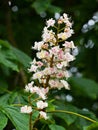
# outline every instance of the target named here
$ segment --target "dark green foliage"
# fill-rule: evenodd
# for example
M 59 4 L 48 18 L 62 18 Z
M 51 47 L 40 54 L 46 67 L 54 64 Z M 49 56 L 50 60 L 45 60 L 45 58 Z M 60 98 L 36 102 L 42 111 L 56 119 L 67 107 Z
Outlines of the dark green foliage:
M 64 127 L 54 124 L 50 125 L 49 126 L 50 130 L 66 130 Z
M 4 128 L 7 124 L 7 120 L 8 120 L 6 116 L 2 113 L 0 111 L 0 130 L 3 130 Z
M 60 0 L 62 1 L 56 0 L 11 0 L 11 5 L 9 0 L 1 0 L 0 3 L 0 130 L 6 129 L 8 130 L 8 126 L 5 126 L 9 123 L 8 120 L 9 119 L 17 130 L 29 130 L 28 121 L 28 115 L 22 114 L 20 112 L 20 107 L 16 107 L 20 104 L 28 104 L 27 100 L 28 98 L 28 94 L 24 93 L 23 90 L 24 87 L 30 77 L 28 74 L 27 69 L 29 67 L 30 63 L 35 56 L 35 52 L 31 50 L 31 46 L 33 45 L 34 41 L 38 41 L 41 40 L 41 32 L 44 26 L 45 20 L 49 18 L 54 17 L 54 13 L 60 13 L 67 12 L 71 17 L 73 22 L 73 26 L 75 33 L 70 40 L 73 40 L 78 47 L 80 53 L 76 56 L 76 60 L 72 63 L 71 62 L 71 67 L 76 67 L 77 71 L 71 70 L 72 76 L 68 81 L 70 85 L 71 90 L 69 91 L 62 90 L 58 92 L 54 92 L 49 95 L 49 107 L 47 111 L 63 110 L 81 114 L 94 120 L 97 121 L 95 124 L 81 117 L 71 114 L 58 112 L 48 113 L 51 118 L 47 121 L 40 120 L 36 123 L 36 127 L 40 130 L 97 130 L 98 128 L 98 68 L 98 8 L 98 0 Z M 35 111 L 32 118 L 34 122 L 38 116 L 38 111 Z M 70 102 L 66 97 L 70 95 L 73 98 Z M 58 93 L 60 100 L 55 99 Z M 11 130 L 13 127 L 11 125 Z
M 15 107 L 9 106 L 5 105 L 7 106 L 0 106 L 0 110 L 10 119 L 14 126 L 15 126 L 16 130 L 23 130 L 21 129 L 25 130 L 29 130 L 29 123 L 28 125 L 29 121 L 28 115 L 27 115 L 20 113 L 20 110 L 19 109 Z
M 97 130 L 98 128 L 98 123 L 93 123 L 93 124 L 89 126 L 84 128 L 84 130 Z
M 7 67 L 13 69 L 11 70 L 19 71 L 18 68 L 17 64 L 22 64 L 26 69 L 31 61 L 31 58 L 28 56 L 23 52 L 22 52 L 16 48 L 11 46 L 7 41 L 0 40 L 0 63 L 6 66 Z
M 52 5 L 51 4 L 52 1 L 50 0 L 44 0 L 46 1 L 40 0 L 36 0 L 32 5 L 32 6 L 36 11 L 39 15 L 41 13 L 47 11 L 48 11 L 52 13 L 58 12 L 59 13 L 63 10 L 59 7 Z
M 98 97 L 98 84 L 92 80 L 84 78 L 81 78 L 73 77 L 69 79 L 69 84 L 70 82 L 72 92 L 75 96 L 76 95 L 89 98 L 93 99 L 97 99 Z M 75 91 L 76 90 L 78 91 Z

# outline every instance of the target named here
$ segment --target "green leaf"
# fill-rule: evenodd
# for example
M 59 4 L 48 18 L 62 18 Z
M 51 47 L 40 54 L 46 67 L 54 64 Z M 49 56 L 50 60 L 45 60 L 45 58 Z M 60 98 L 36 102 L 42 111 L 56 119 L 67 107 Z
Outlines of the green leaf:
M 1 96 L 0 99 L 0 105 L 4 105 L 8 104 L 8 102 L 10 94 L 5 94 Z
M 21 63 L 25 68 L 29 67 L 29 64 L 32 60 L 30 57 L 23 52 L 16 48 L 12 47 L 12 49 L 15 56 L 16 54 L 17 60 L 17 61 Z
M 29 63 L 33 60 L 23 52 L 16 48 L 11 46 L 7 41 L 0 40 L 0 46 L 1 44 L 0 53 L 0 63 L 5 66 L 9 68 L 10 68 L 15 71 L 19 71 L 18 66 L 20 64 L 24 66 L 26 69 L 29 65 Z
M 1 77 L 0 78 L 0 94 L 2 94 L 7 91 L 8 85 L 6 81 L 6 80 Z
M 55 114 L 55 116 L 60 118 L 64 120 L 67 124 L 68 125 L 72 124 L 77 118 L 77 116 L 68 114 L 67 113 L 63 113 L 59 112 L 61 113 L 53 113 L 54 116 Z M 76 107 L 75 107 L 71 105 L 66 104 L 65 106 L 64 102 L 60 101 L 56 101 L 55 104 L 57 106 L 56 109 L 59 110 L 65 110 L 70 111 L 77 112 L 77 111 Z
M 32 5 L 32 6 L 36 11 L 39 15 L 42 11 L 43 12 L 48 11 L 52 13 L 56 13 L 57 12 L 59 13 L 63 10 L 61 8 L 53 5 L 51 5 L 51 0 L 44 0 L 46 1 L 40 0 L 36 0 Z
M 50 5 L 51 1 L 52 0 L 44 0 L 46 1 L 40 0 L 36 0 L 32 5 L 33 9 L 34 8 L 39 15 L 40 13 L 46 11 Z
M 18 65 L 14 62 L 17 60 L 15 55 L 14 54 L 11 49 L 11 45 L 6 41 L 0 40 L 0 64 L 1 64 L 9 68 L 10 68 L 15 71 L 19 71 L 18 69 Z
M 77 110 L 79 114 L 83 115 L 92 119 L 96 121 L 98 121 L 98 119 L 97 119 L 95 114 L 92 112 L 88 110 L 89 111 L 83 110 L 81 110 L 77 108 L 79 110 Z M 82 117 L 82 119 L 83 119 L 83 118 Z
M 49 101 L 48 106 L 46 109 L 48 111 L 54 111 L 55 110 L 55 106 L 50 102 Z
M 14 126 L 15 126 L 16 130 L 29 130 L 29 115 L 20 113 L 20 112 L 19 108 L 13 107 L 14 106 L 10 106 L 6 105 L 8 106 L 0 106 L 1 111 L 4 113 L 5 113 L 6 116 L 10 119 Z
M 55 109 L 54 112 L 51 114 L 53 114 L 55 118 L 59 118 L 58 117 L 64 120 L 67 124 L 67 125 L 71 125 L 71 124 L 76 122 L 76 126 L 78 121 L 79 128 L 81 126 L 82 129 L 82 126 L 86 126 L 92 123 L 91 122 L 91 121 L 84 118 L 78 115 L 75 115 L 78 114 L 79 114 L 89 118 L 96 121 L 97 119 L 94 113 L 90 112 L 91 111 L 86 111 L 79 109 L 76 107 L 72 105 L 68 104 L 66 104 L 62 101 L 58 101 L 60 100 L 56 101 L 55 102 L 56 110 L 61 110 L 62 111 L 63 109 L 63 112 L 55 112 Z M 66 112 L 73 112 L 73 114 L 69 113 Z M 75 112 L 76 114 L 74 114 Z
M 85 128 L 82 130 L 98 130 L 98 122 L 96 123 L 94 123 L 87 127 L 83 127 Z
M 8 59 L 7 60 L 6 52 L 5 54 L 0 51 L 0 63 L 6 66 L 7 67 L 8 67 L 15 71 L 20 71 L 18 69 L 18 65 Z
M 69 82 L 71 86 L 72 93 L 79 96 L 88 97 L 92 99 L 96 99 L 98 96 L 98 84 L 94 81 L 89 79 L 83 78 L 81 78 L 73 77 L 69 79 Z
M 49 125 L 50 130 L 67 130 L 63 127 L 55 124 L 50 124 L 52 125 Z
M 53 5 L 50 5 L 48 9 L 49 12 L 54 13 L 59 13 L 63 10 L 61 8 Z
M 10 44 L 6 41 L 2 40 L 0 40 L 0 48 L 5 47 L 6 48 L 10 48 Z
M 0 113 L 0 130 L 3 130 L 7 124 L 8 119 L 1 111 Z
M 32 116 L 32 119 L 33 121 L 37 119 L 39 115 L 39 111 L 37 111 L 35 110 Z
M 18 97 L 19 97 L 18 92 L 14 91 L 12 91 L 12 94 L 11 92 L 8 102 L 9 100 L 9 104 L 20 103 L 20 101 L 18 102 L 16 102 Z

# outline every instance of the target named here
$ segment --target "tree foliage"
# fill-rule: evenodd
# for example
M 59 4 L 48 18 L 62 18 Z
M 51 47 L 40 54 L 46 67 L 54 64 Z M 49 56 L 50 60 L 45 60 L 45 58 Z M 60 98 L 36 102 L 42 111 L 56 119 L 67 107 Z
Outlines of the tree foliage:
M 1 0 L 0 3 L 0 118 L 1 116 L 0 125 L 0 130 L 6 130 L 14 128 L 17 130 L 29 130 L 28 121 L 27 115 L 22 115 L 19 111 L 19 104 L 27 103 L 27 98 L 28 94 L 25 94 L 23 90 L 24 86 L 29 80 L 30 75 L 29 75 L 27 70 L 31 61 L 35 56 L 35 52 L 31 50 L 31 46 L 33 45 L 34 41 L 40 40 L 40 36 L 44 25 L 45 19 L 58 16 L 58 12 L 62 14 L 64 12 L 68 13 L 71 18 L 73 22 L 73 26 L 75 34 L 71 38 L 78 47 L 78 51 L 73 53 L 78 54 L 75 61 L 71 63 L 71 67 L 69 69 L 73 76 L 68 80 L 70 85 L 71 89 L 70 91 L 61 90 L 60 92 L 56 91 L 52 91 L 50 95 L 49 95 L 51 100 L 50 105 L 47 111 L 62 110 L 69 111 L 80 114 L 92 119 L 92 120 L 97 121 L 92 123 L 92 122 L 88 120 L 78 116 L 74 114 L 62 113 L 49 113 L 49 115 L 52 118 L 48 121 L 41 120 L 36 123 L 37 128 L 43 130 L 56 130 L 54 129 L 61 130 L 98 130 L 98 123 L 95 123 L 98 121 L 98 73 L 97 75 L 98 69 L 98 38 L 97 40 L 98 32 L 98 13 L 97 9 L 98 5 L 98 0 L 78 0 L 74 1 L 70 0 L 61 1 L 53 0 L 7 0 Z M 32 117 L 34 121 L 38 115 L 37 110 Z

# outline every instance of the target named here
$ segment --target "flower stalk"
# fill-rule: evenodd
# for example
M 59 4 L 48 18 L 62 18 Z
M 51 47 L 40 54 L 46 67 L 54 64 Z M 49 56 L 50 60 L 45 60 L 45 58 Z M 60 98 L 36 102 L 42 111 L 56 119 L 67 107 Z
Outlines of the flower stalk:
M 32 117 L 34 109 L 39 111 L 38 121 L 40 118 L 44 118 L 46 121 L 48 118 L 46 110 L 46 109 L 48 106 L 48 102 L 47 102 L 49 90 L 53 89 L 57 89 L 59 90 L 63 88 L 67 89 L 68 90 L 70 89 L 67 79 L 69 77 L 69 73 L 68 72 L 67 67 L 71 61 L 75 60 L 75 58 L 72 54 L 71 52 L 76 48 L 73 42 L 71 41 L 67 41 L 68 38 L 73 34 L 72 25 L 72 24 L 69 19 L 67 14 L 64 13 L 62 16 L 60 16 L 58 20 L 55 20 L 52 18 L 46 21 L 46 25 L 43 29 L 42 36 L 42 41 L 36 42 L 35 42 L 33 47 L 32 48 L 32 49 L 37 50 L 36 57 L 37 57 L 35 60 L 35 57 L 31 63 L 31 67 L 27 70 L 32 73 L 32 81 L 25 86 L 25 91 L 32 94 L 28 97 L 28 102 L 29 106 L 25 105 L 26 106 L 21 107 L 21 112 L 30 114 L 29 123 L 29 130 L 31 130 L 33 129 L 32 122 Z M 35 99 L 32 101 L 31 97 L 34 93 L 35 94 L 37 95 L 37 99 Z M 33 105 L 34 101 L 36 105 L 34 107 Z M 66 77 L 66 81 L 65 79 Z
M 94 123 L 98 122 L 90 118 L 85 116 L 78 113 L 72 112 L 73 111 L 61 110 L 55 110 L 53 111 L 46 111 L 49 113 L 65 113 L 78 116 L 79 117 L 83 118 L 93 123 Z

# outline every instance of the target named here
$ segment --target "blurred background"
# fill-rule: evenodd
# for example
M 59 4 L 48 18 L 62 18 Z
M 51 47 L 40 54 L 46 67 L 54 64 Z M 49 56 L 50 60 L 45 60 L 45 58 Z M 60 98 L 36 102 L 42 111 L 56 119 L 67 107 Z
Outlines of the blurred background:
M 73 40 L 78 49 L 73 52 L 76 57 L 76 61 L 72 62 L 69 70 L 72 75 L 69 79 L 69 83 L 71 87 L 71 91 L 62 91 L 58 93 L 60 98 L 66 103 L 81 109 L 81 113 L 91 111 L 98 118 L 98 0 L 0 0 L 0 103 L 14 103 L 19 96 L 26 83 L 28 83 L 31 75 L 28 73 L 27 69 L 29 66 L 30 61 L 34 58 L 35 52 L 31 48 L 35 41 L 40 41 L 43 28 L 45 25 L 46 19 L 52 18 L 56 18 L 63 13 L 67 13 L 73 23 L 73 28 L 75 33 L 73 35 L 69 40 Z M 73 130 L 72 126 L 74 125 L 75 130 L 82 130 L 81 125 L 86 123 L 82 121 L 79 126 L 75 126 L 74 122 L 70 127 L 66 128 L 69 130 Z M 11 126 L 7 125 L 5 129 L 10 130 Z M 93 117 L 91 113 L 86 115 Z

